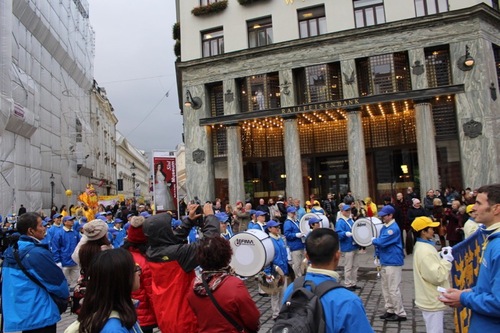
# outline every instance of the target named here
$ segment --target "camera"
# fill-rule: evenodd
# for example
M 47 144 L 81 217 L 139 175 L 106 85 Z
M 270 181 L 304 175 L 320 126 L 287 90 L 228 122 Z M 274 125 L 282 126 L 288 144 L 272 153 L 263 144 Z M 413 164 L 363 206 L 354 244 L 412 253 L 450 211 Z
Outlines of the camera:
M 191 204 L 197 204 L 198 206 L 196 209 L 195 214 L 200 215 L 202 215 L 199 217 L 194 221 L 196 226 L 197 226 L 201 227 L 203 224 L 203 210 L 202 206 L 201 201 L 196 195 L 193 200 L 190 201 Z

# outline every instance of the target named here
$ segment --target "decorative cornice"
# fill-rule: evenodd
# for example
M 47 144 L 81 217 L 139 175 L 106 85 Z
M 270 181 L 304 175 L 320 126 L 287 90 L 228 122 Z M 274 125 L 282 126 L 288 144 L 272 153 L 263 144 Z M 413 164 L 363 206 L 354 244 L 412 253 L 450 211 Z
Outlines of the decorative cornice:
M 342 109 L 351 112 L 358 109 L 363 105 L 406 100 L 419 100 L 442 95 L 458 94 L 464 92 L 464 84 L 454 85 L 423 89 L 374 95 L 335 101 L 327 101 L 294 106 L 240 113 L 200 119 L 199 126 L 224 125 L 238 123 L 246 120 L 261 119 L 268 117 L 278 117 L 285 118 L 302 114 L 334 109 Z

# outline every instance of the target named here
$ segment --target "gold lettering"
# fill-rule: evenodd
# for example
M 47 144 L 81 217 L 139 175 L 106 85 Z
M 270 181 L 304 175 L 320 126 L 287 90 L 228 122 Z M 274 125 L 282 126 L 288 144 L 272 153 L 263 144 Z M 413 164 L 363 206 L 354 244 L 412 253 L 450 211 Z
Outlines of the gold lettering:
M 319 104 L 319 109 L 325 109 L 324 104 L 320 103 L 322 104 Z
M 355 103 L 355 104 L 359 104 L 359 99 L 354 99 Z
M 343 106 L 347 106 L 348 104 L 345 100 L 343 103 Z
M 288 4 L 293 4 L 294 2 L 294 0 L 284 0 L 285 2 L 285 4 L 290 5 Z
M 341 103 L 340 101 L 336 103 L 337 108 L 338 107 L 341 107 L 342 105 L 342 101 Z

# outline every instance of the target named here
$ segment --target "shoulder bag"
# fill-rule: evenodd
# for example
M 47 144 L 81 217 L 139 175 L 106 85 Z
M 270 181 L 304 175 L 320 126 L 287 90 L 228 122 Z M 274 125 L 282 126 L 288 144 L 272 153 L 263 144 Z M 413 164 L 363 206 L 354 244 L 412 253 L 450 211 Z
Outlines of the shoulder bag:
M 44 290 L 49 294 L 54 302 L 58 308 L 60 314 L 64 313 L 68 307 L 69 301 L 69 299 L 59 297 L 50 293 L 44 285 L 36 278 L 26 270 L 19 257 L 18 249 L 17 246 L 14 246 L 14 251 L 13 251 L 15 259 L 18 265 L 27 277 Z
M 238 332 L 245 332 L 244 328 L 235 321 L 230 315 L 225 312 L 216 300 L 211 291 L 205 279 L 201 278 L 204 287 L 207 293 L 207 294 L 219 312 L 219 313 L 223 315 L 225 319 L 235 327 Z

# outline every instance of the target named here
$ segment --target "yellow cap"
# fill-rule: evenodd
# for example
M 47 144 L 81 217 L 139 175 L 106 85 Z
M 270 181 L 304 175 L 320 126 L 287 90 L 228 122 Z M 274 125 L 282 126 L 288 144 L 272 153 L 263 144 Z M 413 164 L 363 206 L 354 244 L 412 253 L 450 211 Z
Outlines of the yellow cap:
M 424 229 L 428 227 L 437 227 L 441 224 L 438 222 L 433 222 L 429 217 L 423 216 L 419 216 L 421 217 L 417 217 L 412 223 L 411 226 L 415 231 L 419 231 Z
M 473 211 L 474 204 L 471 204 L 467 206 L 466 209 L 466 213 L 469 214 Z

